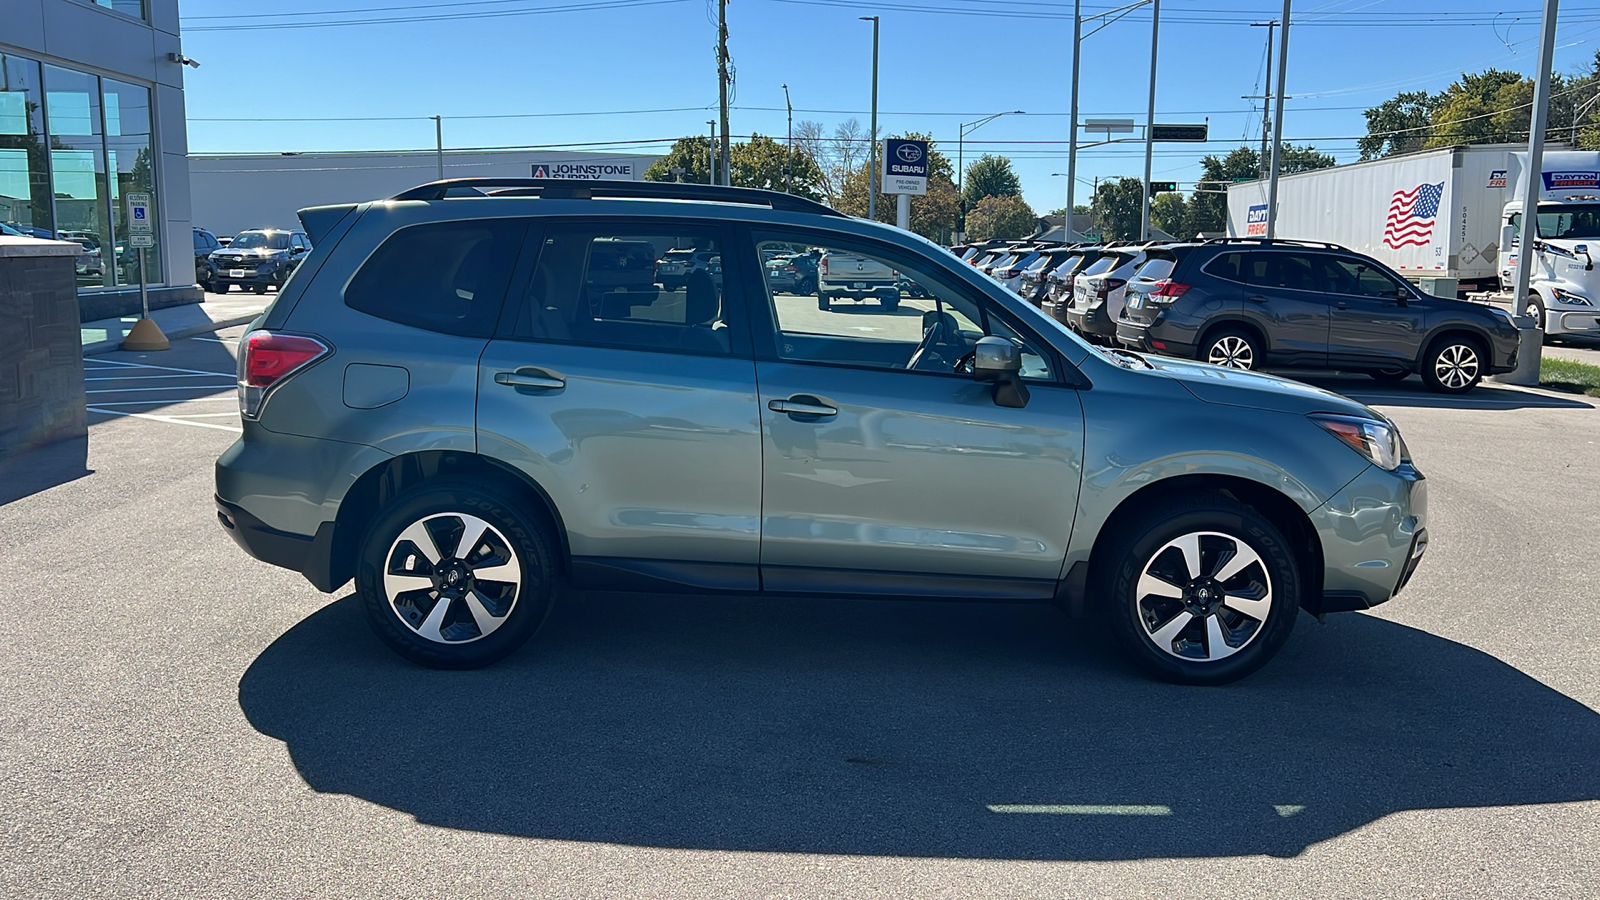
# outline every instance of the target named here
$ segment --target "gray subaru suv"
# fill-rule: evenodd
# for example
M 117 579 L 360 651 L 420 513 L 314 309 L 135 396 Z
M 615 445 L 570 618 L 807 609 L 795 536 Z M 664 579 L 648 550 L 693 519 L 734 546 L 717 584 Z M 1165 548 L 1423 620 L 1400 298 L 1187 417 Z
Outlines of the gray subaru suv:
M 242 340 L 238 374 L 243 433 L 215 465 L 220 525 L 253 557 L 299 571 L 325 593 L 353 581 L 374 631 L 398 653 L 425 666 L 477 667 L 509 655 L 537 630 L 557 595 L 586 590 L 1041 601 L 1102 621 L 1131 660 L 1154 676 L 1181 683 L 1226 683 L 1259 668 L 1282 647 L 1298 614 L 1368 609 L 1403 588 L 1426 548 L 1425 484 L 1392 421 L 1340 395 L 1254 372 L 1095 348 L 928 240 L 781 193 L 694 185 L 474 179 L 427 184 L 383 201 L 302 210 L 314 250 Z M 869 258 L 914 280 L 926 293 L 896 307 L 819 305 L 765 283 L 764 253 L 815 250 Z M 656 261 L 675 251 L 714 251 L 724 264 L 720 278 L 698 270 L 681 285 L 619 281 L 608 267 L 616 245 L 650 244 Z

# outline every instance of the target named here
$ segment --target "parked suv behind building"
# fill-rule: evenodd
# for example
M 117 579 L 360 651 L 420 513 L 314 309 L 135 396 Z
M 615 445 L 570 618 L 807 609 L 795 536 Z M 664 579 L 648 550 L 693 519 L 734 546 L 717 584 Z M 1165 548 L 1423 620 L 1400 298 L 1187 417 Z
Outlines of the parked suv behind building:
M 219 292 L 226 293 L 235 285 L 264 295 L 269 287 L 281 288 L 312 247 L 304 232 L 276 229 L 250 229 L 241 232 L 226 246 L 212 252 L 210 258 L 216 272 L 212 280 Z
M 1435 391 L 1458 394 L 1473 389 L 1483 376 L 1514 369 L 1519 336 L 1509 314 L 1495 307 L 1426 295 L 1376 260 L 1336 245 L 1280 240 L 1225 239 L 1176 252 L 1170 250 L 1130 288 L 1129 299 L 1117 326 L 1117 340 L 1124 346 L 1246 369 L 1268 366 L 1314 368 L 1365 372 L 1382 381 L 1397 381 L 1417 371 Z
M 243 434 L 216 463 L 220 524 L 253 556 L 300 571 L 324 592 L 353 580 L 372 627 L 398 653 L 429 666 L 476 667 L 510 654 L 541 625 L 557 587 L 672 592 L 1050 601 L 1104 619 L 1127 656 L 1155 676 L 1189 684 L 1231 681 L 1260 667 L 1286 642 L 1301 608 L 1317 614 L 1379 605 L 1403 587 L 1426 548 L 1425 484 L 1391 421 L 1342 396 L 1266 375 L 1093 348 L 928 240 L 784 194 L 698 185 L 481 179 L 423 185 L 387 202 L 306 209 L 300 215 L 318 248 L 242 340 L 238 372 Z M 767 288 L 760 254 L 798 244 L 902 273 L 928 293 L 892 309 L 871 305 L 818 309 L 811 299 Z M 694 272 L 681 289 L 623 290 L 592 251 L 608 242 L 691 249 L 721 258 L 722 280 Z

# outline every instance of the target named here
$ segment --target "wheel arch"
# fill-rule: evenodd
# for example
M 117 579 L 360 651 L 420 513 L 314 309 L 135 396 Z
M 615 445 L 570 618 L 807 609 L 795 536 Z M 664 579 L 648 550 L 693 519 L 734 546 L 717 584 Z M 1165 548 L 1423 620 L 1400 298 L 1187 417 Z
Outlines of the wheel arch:
M 1196 473 L 1170 477 L 1146 485 L 1122 499 L 1099 530 L 1091 547 L 1085 581 L 1089 585 L 1100 584 L 1101 569 L 1111 563 L 1109 549 L 1114 544 L 1113 537 L 1135 517 L 1152 506 L 1195 494 L 1222 493 L 1255 510 L 1269 520 L 1288 540 L 1303 575 L 1300 606 L 1315 615 L 1321 615 L 1324 562 L 1322 547 L 1315 527 L 1307 513 L 1290 497 L 1272 486 L 1240 476 L 1214 473 Z M 1069 601 L 1069 613 L 1082 616 L 1088 597 L 1080 596 Z
M 1271 352 L 1272 346 L 1266 329 L 1256 322 L 1245 316 L 1235 313 L 1225 313 L 1205 323 L 1200 329 L 1196 344 L 1196 359 L 1201 358 L 1206 343 L 1217 331 L 1227 328 L 1238 328 L 1249 332 L 1258 342 L 1263 353 Z
M 1417 361 L 1419 368 L 1434 351 L 1440 342 L 1453 335 L 1463 335 L 1472 339 L 1484 355 L 1486 364 L 1491 361 L 1487 358 L 1493 349 L 1493 342 L 1485 331 L 1471 324 L 1456 321 L 1442 324 L 1434 328 L 1421 343 L 1421 352 Z
M 523 500 L 526 509 L 543 519 L 560 547 L 558 558 L 562 574 L 570 571 L 570 550 L 566 528 L 558 510 L 547 491 L 533 479 L 519 470 L 480 454 L 456 450 L 424 450 L 395 456 L 374 465 L 356 479 L 341 500 L 336 517 L 329 557 L 330 579 L 334 585 L 342 585 L 355 575 L 361 541 L 373 516 L 394 497 L 427 482 L 447 478 L 480 480 L 508 491 L 513 498 Z

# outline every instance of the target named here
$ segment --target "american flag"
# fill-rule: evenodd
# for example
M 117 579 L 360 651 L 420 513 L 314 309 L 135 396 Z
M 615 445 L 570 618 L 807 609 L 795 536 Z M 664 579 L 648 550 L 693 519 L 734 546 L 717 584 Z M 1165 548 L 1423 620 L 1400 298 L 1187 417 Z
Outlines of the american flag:
M 1430 244 L 1434 223 L 1442 198 L 1444 183 L 1432 184 L 1422 184 L 1408 191 L 1402 190 L 1394 193 L 1388 212 L 1383 241 L 1390 248 Z

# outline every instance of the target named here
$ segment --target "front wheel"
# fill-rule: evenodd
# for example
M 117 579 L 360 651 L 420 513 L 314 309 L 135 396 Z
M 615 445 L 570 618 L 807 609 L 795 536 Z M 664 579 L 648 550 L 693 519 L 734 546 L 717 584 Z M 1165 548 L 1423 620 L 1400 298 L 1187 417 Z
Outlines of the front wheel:
M 1126 528 L 1095 567 L 1112 634 L 1134 664 L 1155 677 L 1174 683 L 1204 685 L 1228 683 L 1250 674 L 1270 660 L 1288 639 L 1299 610 L 1300 572 L 1287 540 L 1268 520 L 1253 509 L 1221 494 L 1200 494 L 1157 507 Z
M 552 542 L 536 519 L 500 492 L 463 481 L 422 486 L 391 501 L 376 517 L 364 539 L 356 582 L 371 628 L 392 650 L 411 661 L 434 668 L 460 669 L 484 666 L 502 659 L 526 642 L 541 625 L 549 609 L 557 565 Z
M 1483 377 L 1484 352 L 1475 340 L 1461 336 L 1446 336 L 1435 343 L 1428 353 L 1423 366 L 1423 377 L 1429 388 L 1437 392 L 1449 394 L 1461 394 L 1472 390 Z

